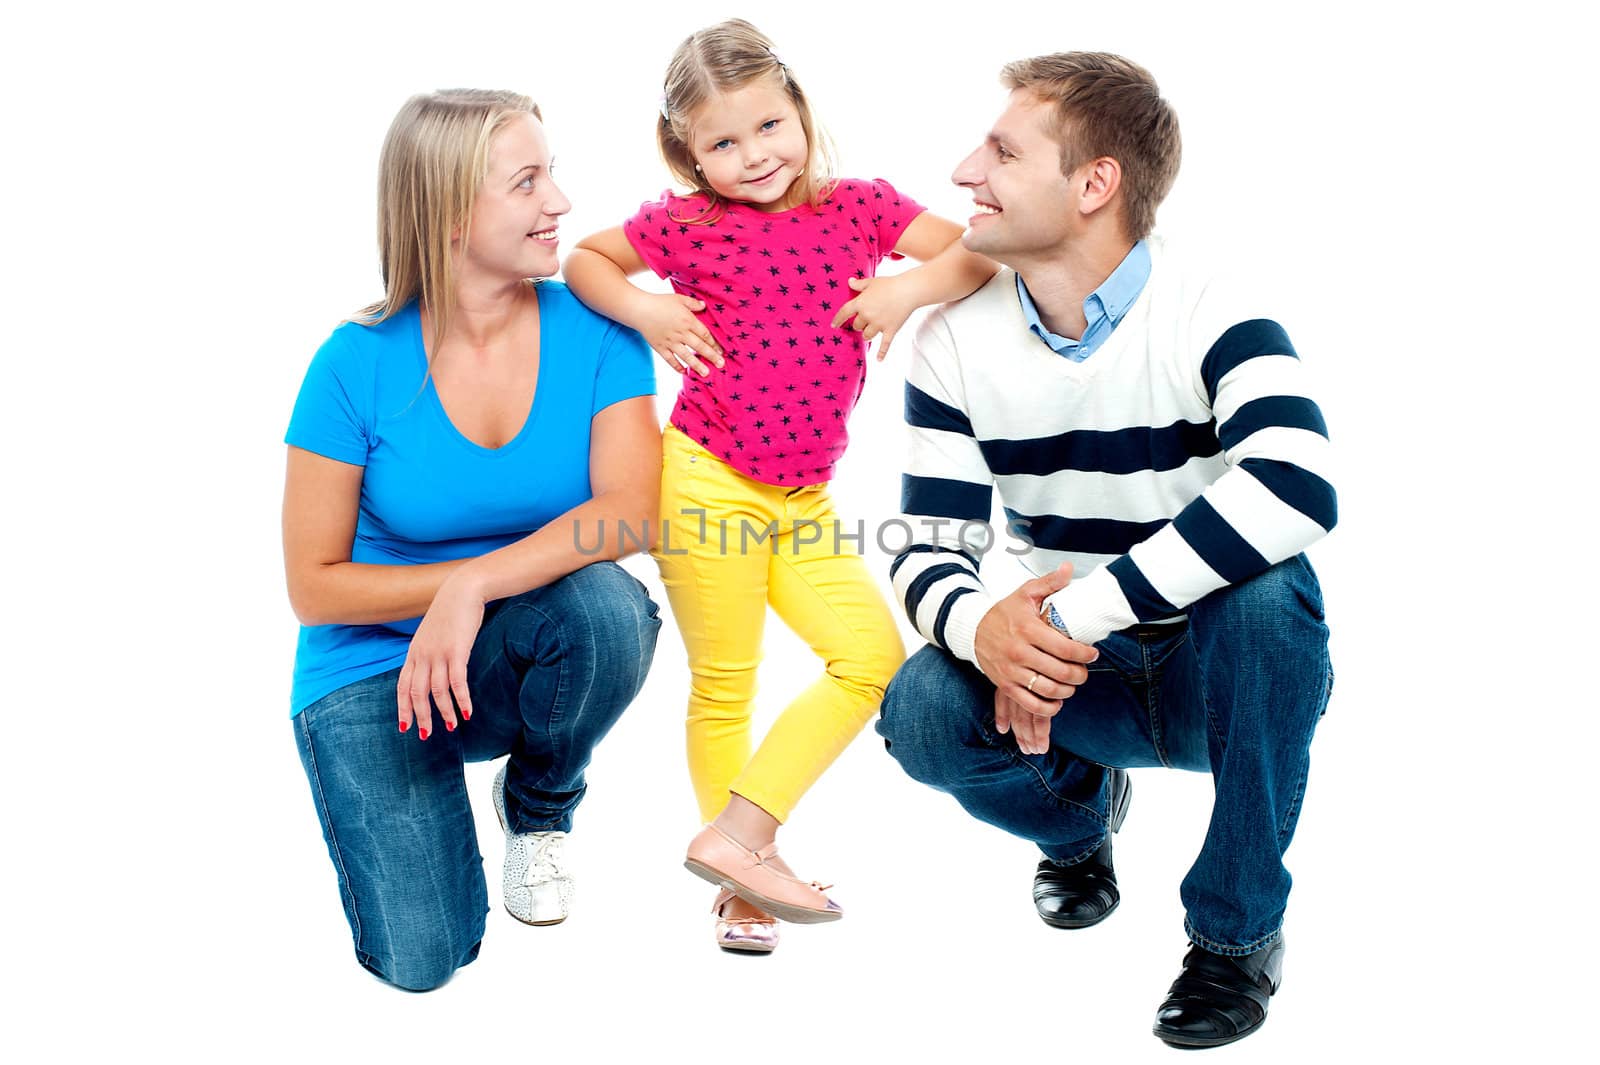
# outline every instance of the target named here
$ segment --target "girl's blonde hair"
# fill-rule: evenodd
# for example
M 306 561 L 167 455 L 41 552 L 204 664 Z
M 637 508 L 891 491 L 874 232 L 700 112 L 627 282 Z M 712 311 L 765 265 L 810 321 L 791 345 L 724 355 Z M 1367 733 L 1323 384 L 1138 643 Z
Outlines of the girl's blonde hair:
M 437 350 L 446 332 L 456 293 L 451 237 L 458 232 L 462 249 L 467 246 L 475 197 L 487 174 L 492 138 L 518 115 L 542 116 L 529 96 L 497 90 L 454 89 L 413 96 L 394 117 L 379 157 L 378 238 L 385 298 L 361 310 L 354 321 L 376 326 L 418 298 L 433 320 L 433 351 Z
M 707 223 L 719 218 L 726 207 L 723 198 L 712 189 L 698 170 L 689 142 L 692 135 L 690 116 L 713 95 L 735 91 L 759 79 L 771 79 L 785 91 L 797 110 L 807 142 L 810 158 L 798 180 L 804 182 L 805 200 L 815 206 L 827 198 L 835 183 L 835 152 L 831 141 L 815 119 L 809 101 L 791 69 L 781 61 L 768 38 L 746 20 L 730 19 L 692 34 L 676 49 L 667 69 L 656 133 L 660 152 L 673 178 L 707 197 L 707 209 L 698 216 L 683 221 Z

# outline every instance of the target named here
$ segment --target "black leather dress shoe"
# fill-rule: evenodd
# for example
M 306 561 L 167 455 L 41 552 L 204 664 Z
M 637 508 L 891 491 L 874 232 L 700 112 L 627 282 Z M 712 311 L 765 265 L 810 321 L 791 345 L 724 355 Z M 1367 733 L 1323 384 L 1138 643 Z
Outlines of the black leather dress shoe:
M 1089 927 L 1105 919 L 1119 904 L 1120 896 L 1112 860 L 1112 834 L 1121 828 L 1131 794 L 1131 780 L 1123 769 L 1110 769 L 1112 800 L 1109 831 L 1100 847 L 1091 857 L 1070 867 L 1061 867 L 1046 859 L 1039 862 L 1033 884 L 1033 896 L 1039 917 L 1053 927 L 1072 929 Z
M 1170 1046 L 1181 1048 L 1204 1048 L 1225 1045 L 1251 1034 L 1265 1022 L 1270 997 L 1280 985 L 1284 944 L 1281 936 L 1274 943 L 1246 956 L 1235 957 L 1218 955 L 1193 945 L 1184 959 L 1183 968 L 1158 1012 L 1152 1033 Z

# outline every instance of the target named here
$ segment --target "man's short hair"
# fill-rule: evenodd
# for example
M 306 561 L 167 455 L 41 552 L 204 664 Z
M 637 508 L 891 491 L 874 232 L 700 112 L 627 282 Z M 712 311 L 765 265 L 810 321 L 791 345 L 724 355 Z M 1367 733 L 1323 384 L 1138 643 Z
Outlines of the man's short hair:
M 1136 241 L 1148 235 L 1154 225 L 1156 210 L 1170 190 L 1180 166 L 1181 142 L 1176 112 L 1160 95 L 1155 79 L 1144 68 L 1124 58 L 1107 53 L 1068 52 L 1008 62 L 1000 76 L 1007 89 L 1023 89 L 1055 107 L 1053 136 L 1060 147 L 1062 173 L 1066 174 L 1101 156 L 1115 157 L 1122 169 L 1123 223 L 1129 237 Z

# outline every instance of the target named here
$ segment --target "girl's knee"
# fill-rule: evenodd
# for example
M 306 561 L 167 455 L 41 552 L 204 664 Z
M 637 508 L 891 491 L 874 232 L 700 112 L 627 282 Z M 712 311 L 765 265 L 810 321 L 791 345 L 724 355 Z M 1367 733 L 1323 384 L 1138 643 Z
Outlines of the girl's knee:
M 851 649 L 848 654 L 829 663 L 828 672 L 841 683 L 866 695 L 874 705 L 881 703 L 891 682 L 907 659 L 897 631 L 891 630 L 885 634 L 879 634 L 863 639 Z

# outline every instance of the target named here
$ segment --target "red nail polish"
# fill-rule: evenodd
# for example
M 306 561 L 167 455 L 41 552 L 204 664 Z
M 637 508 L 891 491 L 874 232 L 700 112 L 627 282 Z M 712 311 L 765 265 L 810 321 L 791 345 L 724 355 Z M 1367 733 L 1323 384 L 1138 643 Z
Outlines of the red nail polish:
M 398 726 L 401 733 L 407 732 L 410 726 L 410 722 L 405 720 L 400 721 Z
M 430 734 L 429 730 L 425 729 L 419 729 L 419 738 L 424 741 L 428 738 Z
M 467 710 L 463 710 L 462 715 L 464 720 L 470 721 L 472 714 Z
M 446 721 L 446 728 L 448 732 L 453 732 L 457 726 L 452 722 Z

